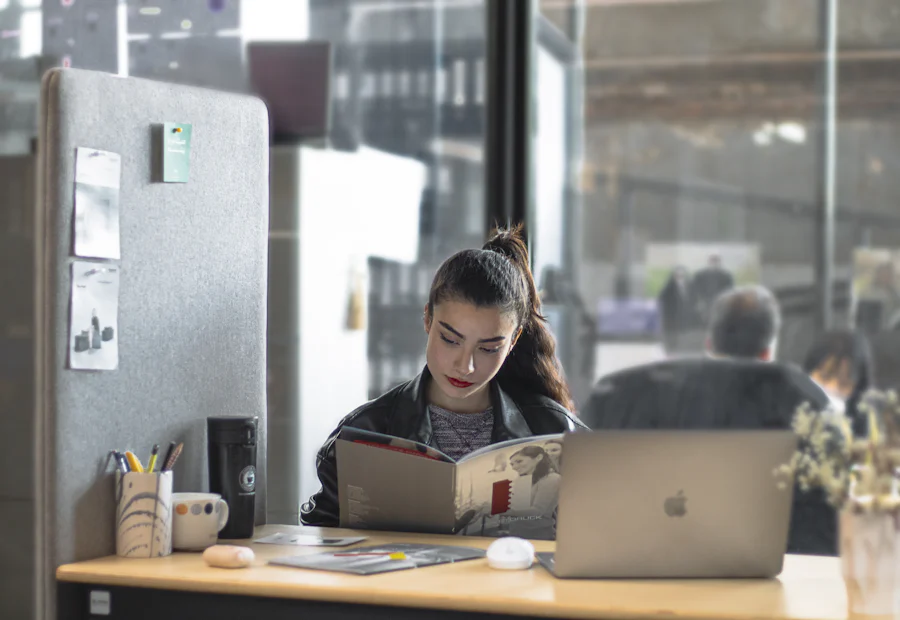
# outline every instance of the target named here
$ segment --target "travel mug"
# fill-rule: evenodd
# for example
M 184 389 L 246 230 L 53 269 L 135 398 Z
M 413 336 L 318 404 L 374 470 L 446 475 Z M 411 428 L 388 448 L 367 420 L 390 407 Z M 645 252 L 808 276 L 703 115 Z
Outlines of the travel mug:
M 219 538 L 226 539 L 249 538 L 253 536 L 255 517 L 256 466 L 257 444 L 257 429 L 258 417 L 207 417 L 208 464 L 210 492 L 220 494 L 229 506 L 229 515 L 228 522 L 219 534 Z

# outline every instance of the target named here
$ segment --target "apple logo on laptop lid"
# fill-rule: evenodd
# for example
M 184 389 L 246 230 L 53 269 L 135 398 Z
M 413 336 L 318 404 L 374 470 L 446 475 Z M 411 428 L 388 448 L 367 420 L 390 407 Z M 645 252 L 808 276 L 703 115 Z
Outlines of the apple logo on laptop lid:
M 686 506 L 687 498 L 684 494 L 683 490 L 679 490 L 677 494 L 674 496 L 666 498 L 664 502 L 664 510 L 666 515 L 670 517 L 682 517 L 686 515 Z

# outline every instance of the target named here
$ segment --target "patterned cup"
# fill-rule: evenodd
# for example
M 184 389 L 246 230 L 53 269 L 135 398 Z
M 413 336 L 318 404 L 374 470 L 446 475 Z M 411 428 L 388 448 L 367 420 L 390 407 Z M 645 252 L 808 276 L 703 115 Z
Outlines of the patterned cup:
M 117 505 L 116 518 L 116 554 L 123 557 L 140 558 L 162 557 L 172 554 L 172 490 L 173 482 L 172 471 L 153 473 L 141 473 L 133 472 L 117 475 L 116 490 Z
M 219 532 L 224 528 L 228 520 L 229 512 L 228 504 L 220 495 L 212 493 L 174 493 L 173 498 L 174 513 L 173 518 L 173 548 L 179 550 L 200 551 L 216 544 Z

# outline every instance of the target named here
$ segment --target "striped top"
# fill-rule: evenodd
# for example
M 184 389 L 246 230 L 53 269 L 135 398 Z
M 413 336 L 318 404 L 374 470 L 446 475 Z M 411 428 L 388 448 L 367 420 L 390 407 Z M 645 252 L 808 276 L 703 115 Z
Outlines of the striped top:
M 467 414 L 460 414 L 429 404 L 429 410 L 433 432 L 433 438 L 438 449 L 455 460 L 457 460 L 474 451 L 490 445 L 494 421 L 493 411 L 491 407 L 481 413 Z

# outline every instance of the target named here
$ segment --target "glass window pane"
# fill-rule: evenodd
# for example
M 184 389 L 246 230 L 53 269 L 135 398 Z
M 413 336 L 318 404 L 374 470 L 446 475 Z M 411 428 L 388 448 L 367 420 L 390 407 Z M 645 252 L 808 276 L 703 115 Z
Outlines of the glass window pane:
M 840 299 L 849 310 L 839 317 L 867 335 L 872 350 L 875 382 L 879 388 L 900 388 L 900 279 L 900 220 L 897 209 L 900 187 L 891 171 L 900 156 L 900 121 L 897 117 L 892 74 L 900 43 L 900 7 L 889 1 L 865 0 L 857 3 L 840 3 L 838 18 L 838 92 L 836 190 L 837 215 L 835 241 L 835 259 L 839 275 Z
M 485 0 L 170 0 L 82 0 L 74 2 L 0 1 L 0 67 L 5 95 L 0 105 L 0 154 L 31 157 L 40 75 L 49 66 L 69 66 L 235 92 L 256 92 L 268 103 L 272 128 L 268 364 L 270 459 L 283 459 L 302 501 L 319 488 L 312 465 L 315 453 L 341 418 L 375 395 L 418 374 L 424 364 L 423 309 L 433 273 L 441 261 L 456 250 L 480 246 L 484 239 L 483 150 L 485 87 Z M 0 222 L 18 236 L 30 221 L 25 203 L 7 207 Z M 7 196 L 25 193 L 26 177 L 16 170 L 4 175 Z
M 561 357 L 578 404 L 584 404 L 598 379 L 623 368 L 677 356 L 704 355 L 711 300 L 727 285 L 762 284 L 776 295 L 784 317 L 777 350 L 779 361 L 801 363 L 816 333 L 817 299 L 816 253 L 823 182 L 821 160 L 823 59 L 818 1 L 779 2 L 774 0 L 641 2 L 542 0 L 536 22 L 536 97 L 534 255 L 537 277 L 544 283 L 545 303 L 559 341 Z M 846 258 L 834 274 L 845 282 L 849 272 Z M 685 270 L 685 281 L 674 277 L 678 266 Z

